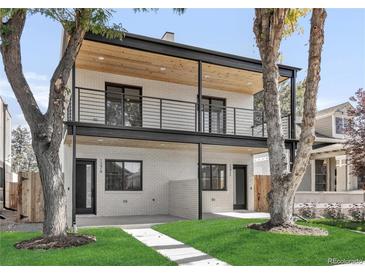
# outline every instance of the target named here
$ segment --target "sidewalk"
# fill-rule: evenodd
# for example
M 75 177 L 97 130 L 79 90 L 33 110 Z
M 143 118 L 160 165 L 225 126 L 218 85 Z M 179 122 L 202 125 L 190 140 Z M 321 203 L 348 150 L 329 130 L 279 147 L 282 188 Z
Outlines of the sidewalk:
M 159 253 L 166 257 L 175 262 L 180 266 L 189 266 L 187 265 L 196 266 L 228 266 L 228 264 L 210 256 L 202 252 L 174 239 L 154 230 L 150 228 L 143 228 L 141 229 L 122 229 L 126 232 L 134 237 L 145 245 L 154 249 Z

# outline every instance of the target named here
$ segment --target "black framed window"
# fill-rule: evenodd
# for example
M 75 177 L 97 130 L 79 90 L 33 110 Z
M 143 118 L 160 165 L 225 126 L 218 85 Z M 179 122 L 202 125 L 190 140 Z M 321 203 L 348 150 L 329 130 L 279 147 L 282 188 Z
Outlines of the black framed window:
M 220 98 L 205 96 L 202 97 L 203 127 L 203 131 L 211 133 L 225 133 L 225 122 L 226 112 L 225 108 L 226 104 L 226 100 L 224 98 Z
M 106 124 L 114 126 L 121 126 L 142 127 L 142 89 L 138 87 L 127 86 L 118 84 L 106 83 Z
M 226 190 L 226 165 L 224 164 L 202 164 L 202 189 L 205 190 Z
M 142 161 L 136 161 L 114 160 L 105 160 L 105 171 L 106 175 L 105 184 L 105 191 L 138 191 L 142 190 Z

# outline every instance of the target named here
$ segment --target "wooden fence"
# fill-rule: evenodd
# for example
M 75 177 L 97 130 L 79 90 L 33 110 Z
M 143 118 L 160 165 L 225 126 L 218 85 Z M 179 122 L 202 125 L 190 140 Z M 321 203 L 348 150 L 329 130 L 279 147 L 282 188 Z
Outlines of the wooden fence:
M 254 207 L 255 211 L 260 212 L 268 212 L 269 210 L 269 205 L 267 196 L 271 189 L 271 176 L 263 175 L 257 175 L 255 176 L 254 177 L 255 192 Z
M 32 172 L 20 172 L 18 175 L 18 183 L 9 183 L 6 187 L 6 193 L 7 191 L 6 199 L 8 207 L 17 210 L 18 214 L 18 219 L 22 219 L 27 222 L 43 222 L 44 216 L 44 210 L 43 193 L 40 178 L 38 173 Z

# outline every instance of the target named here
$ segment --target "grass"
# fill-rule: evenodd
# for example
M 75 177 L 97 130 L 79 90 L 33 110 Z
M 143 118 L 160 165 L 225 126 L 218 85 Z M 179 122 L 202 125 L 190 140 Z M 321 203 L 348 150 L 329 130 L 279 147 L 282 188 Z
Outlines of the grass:
M 338 227 L 341 228 L 348 229 L 365 232 L 365 221 L 358 222 L 354 222 L 349 220 L 345 220 L 339 219 L 340 220 L 330 219 L 318 219 L 316 220 L 310 221 L 315 224 L 321 224 Z
M 328 265 L 328 259 L 331 258 L 351 260 L 365 260 L 365 236 L 359 233 L 353 232 L 349 230 L 321 224 L 308 224 L 328 229 L 329 235 L 325 237 L 303 236 L 279 234 L 257 231 L 246 228 L 247 223 L 261 222 L 264 220 L 242 219 L 226 219 L 218 219 L 198 221 L 182 221 L 159 225 L 153 227 L 157 230 L 226 262 L 232 265 Z
M 80 229 L 80 233 L 96 236 L 96 242 L 84 246 L 53 250 L 18 250 L 13 246 L 17 242 L 39 236 L 39 233 L 23 232 L 0 232 L 0 265 L 15 265 L 19 266 L 28 265 L 107 265 L 115 266 L 120 265 L 145 265 L 149 266 L 156 265 L 176 265 L 152 249 L 147 247 L 120 229 L 116 228 L 95 228 L 93 229 Z

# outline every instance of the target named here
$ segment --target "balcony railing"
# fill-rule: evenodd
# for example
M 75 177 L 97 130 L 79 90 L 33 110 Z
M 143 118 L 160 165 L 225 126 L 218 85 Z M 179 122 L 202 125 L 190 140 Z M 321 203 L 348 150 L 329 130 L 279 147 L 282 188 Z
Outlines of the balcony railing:
M 77 87 L 76 89 L 75 116 L 75 121 L 79 122 L 97 124 L 116 127 L 132 127 L 198 132 L 198 104 L 194 102 L 185 101 L 146 96 L 138 96 L 134 95 L 122 96 L 120 101 L 116 104 L 108 103 L 105 91 L 101 90 Z M 266 125 L 263 112 L 250 109 L 203 104 L 201 106 L 202 116 L 202 132 L 216 134 L 263 137 L 267 137 Z M 289 138 L 290 116 L 284 116 L 282 120 L 284 135 Z M 72 122 L 72 102 L 70 102 L 68 111 L 67 120 Z

